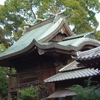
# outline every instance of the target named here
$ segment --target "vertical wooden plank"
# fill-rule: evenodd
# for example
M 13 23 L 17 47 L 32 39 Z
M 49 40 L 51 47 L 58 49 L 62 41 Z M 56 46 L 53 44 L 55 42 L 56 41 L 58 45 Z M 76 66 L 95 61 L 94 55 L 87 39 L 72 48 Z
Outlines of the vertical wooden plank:
M 12 96 L 11 93 L 8 92 L 8 99 L 6 100 L 12 100 Z
M 12 68 L 10 66 L 10 73 L 9 78 L 8 91 L 8 100 L 12 100 L 12 96 L 11 95 L 10 90 L 12 83 L 12 77 L 11 72 L 12 74 Z
M 20 100 L 20 95 L 18 91 L 17 92 L 17 100 Z

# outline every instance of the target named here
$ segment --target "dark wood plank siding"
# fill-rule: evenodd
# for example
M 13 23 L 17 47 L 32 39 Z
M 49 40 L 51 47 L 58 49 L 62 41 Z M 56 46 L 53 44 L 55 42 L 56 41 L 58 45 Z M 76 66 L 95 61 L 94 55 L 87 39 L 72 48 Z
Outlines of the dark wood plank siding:
M 46 62 L 42 62 L 39 67 L 38 78 L 38 80 L 42 81 L 47 78 L 55 74 L 55 68 L 54 63 L 50 62 L 52 61 L 48 61 Z

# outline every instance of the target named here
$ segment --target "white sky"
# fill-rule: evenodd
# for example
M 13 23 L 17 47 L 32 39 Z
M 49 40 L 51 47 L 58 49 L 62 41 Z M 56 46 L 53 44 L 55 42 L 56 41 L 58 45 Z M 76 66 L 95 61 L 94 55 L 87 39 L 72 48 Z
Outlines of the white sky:
M 3 5 L 5 0 L 0 0 L 0 5 Z
M 99 23 L 99 25 L 97 29 L 98 30 L 100 30 L 100 13 L 95 15 L 97 16 L 96 17 Z M 3 5 L 5 0 L 0 0 L 0 5 Z
M 95 15 L 97 16 L 96 17 L 99 23 L 99 25 L 97 29 L 98 30 L 100 30 L 100 13 L 99 13 Z

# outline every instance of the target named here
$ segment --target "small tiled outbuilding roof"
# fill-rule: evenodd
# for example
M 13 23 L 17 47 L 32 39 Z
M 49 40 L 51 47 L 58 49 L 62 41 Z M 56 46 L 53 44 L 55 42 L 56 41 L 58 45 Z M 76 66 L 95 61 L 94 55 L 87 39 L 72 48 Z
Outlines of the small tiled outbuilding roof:
M 58 71 L 61 71 L 59 73 L 48 78 L 43 81 L 46 82 L 54 82 L 66 80 L 75 79 L 87 77 L 92 76 L 100 75 L 100 70 L 91 68 L 92 69 L 88 68 L 83 68 L 82 70 L 82 66 L 78 67 L 77 66 L 78 62 L 74 61 L 73 62 L 67 65 Z
M 70 90 L 66 89 L 67 90 L 58 91 L 54 92 L 54 93 L 47 97 L 47 99 L 59 98 L 63 98 L 69 96 L 74 96 L 78 95 L 74 92 Z
M 83 68 L 83 66 L 79 66 L 79 62 L 75 61 L 74 61 L 69 64 L 60 69 L 59 72 L 62 72 L 69 71 L 81 68 Z

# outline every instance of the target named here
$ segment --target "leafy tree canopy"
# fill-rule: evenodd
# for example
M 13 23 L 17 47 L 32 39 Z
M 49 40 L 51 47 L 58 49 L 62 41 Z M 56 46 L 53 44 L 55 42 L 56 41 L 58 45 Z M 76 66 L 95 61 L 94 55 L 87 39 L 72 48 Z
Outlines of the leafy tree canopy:
M 0 98 L 6 98 L 8 93 L 8 78 L 6 74 L 7 72 L 7 68 L 1 67 L 0 68 Z
M 31 87 L 23 89 L 24 90 L 19 90 L 20 96 L 20 100 L 29 100 L 27 99 L 32 100 L 37 100 L 38 93 L 39 89 L 40 88 L 36 86 L 36 87 L 31 86 Z
M 72 86 L 67 89 L 69 89 L 73 91 L 77 94 L 74 98 L 73 96 L 73 100 L 99 100 L 100 99 L 100 95 L 99 91 L 100 83 L 99 85 L 97 81 L 93 81 L 92 78 L 93 77 L 89 77 L 86 81 L 85 79 L 85 83 L 87 84 L 87 87 L 84 87 L 80 85 L 76 85 L 78 84 Z M 93 86 L 92 87 L 91 83 L 95 83 L 98 85 Z
M 0 31 L 3 31 L 0 33 L 3 37 L 3 41 L 5 36 L 10 36 L 12 40 L 16 40 L 15 41 L 21 37 L 22 36 L 23 26 L 27 23 L 33 23 L 34 19 L 36 19 L 36 17 L 43 18 L 43 19 L 47 19 L 51 17 L 50 15 L 46 15 L 46 13 L 55 13 L 59 8 L 63 9 L 67 9 L 66 10 L 63 14 L 66 18 L 68 20 L 69 24 L 74 26 L 74 30 L 73 28 L 74 33 L 79 34 L 86 32 L 88 32 L 94 30 L 98 25 L 98 23 L 95 17 L 95 14 L 99 12 L 100 12 L 100 6 L 99 8 L 100 3 L 99 0 L 45 0 L 47 1 L 43 0 L 6 0 L 4 6 L 1 6 L 0 4 L 0 24 L 4 27 L 1 27 Z M 5 43 L 10 43 L 6 41 L 5 41 Z M 6 45 L 7 48 L 10 45 Z M 12 41 L 11 45 L 13 43 Z M 1 39 L 1 35 L 0 36 Z
M 67 19 L 69 23 L 70 24 L 75 26 L 73 30 L 76 34 L 80 34 L 86 32 L 92 31 L 94 26 L 95 29 L 98 25 L 98 23 L 95 17 L 96 12 L 99 12 L 100 10 L 99 4 L 100 4 L 99 0 L 90 0 L 92 1 L 88 0 L 47 0 L 45 3 L 45 0 L 34 0 L 34 4 L 37 5 L 38 13 L 37 11 L 38 16 L 42 18 L 47 17 L 49 16 L 45 15 L 47 16 L 42 16 L 45 14 L 43 13 L 54 12 L 54 9 L 56 10 L 61 7 L 64 9 L 66 8 L 66 12 L 65 10 L 64 15 Z M 55 8 L 53 9 L 52 10 L 52 6 L 49 5 L 55 5 L 53 7 Z
M 100 30 L 96 32 L 95 35 L 96 38 L 99 42 L 100 40 Z

